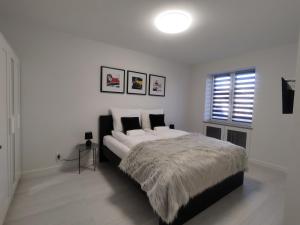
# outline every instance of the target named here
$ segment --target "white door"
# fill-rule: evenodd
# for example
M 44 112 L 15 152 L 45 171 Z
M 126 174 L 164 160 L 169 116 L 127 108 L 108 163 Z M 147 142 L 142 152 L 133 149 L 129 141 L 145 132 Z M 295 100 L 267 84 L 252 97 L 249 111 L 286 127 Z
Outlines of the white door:
M 0 152 L 0 225 L 4 218 L 4 214 L 8 203 L 9 196 L 9 192 L 8 165 L 8 153 L 7 142 L 8 138 L 7 134 L 8 134 L 7 111 L 7 91 L 6 86 L 7 82 L 6 77 L 6 52 L 2 49 L 0 44 L 0 143 L 1 147 Z

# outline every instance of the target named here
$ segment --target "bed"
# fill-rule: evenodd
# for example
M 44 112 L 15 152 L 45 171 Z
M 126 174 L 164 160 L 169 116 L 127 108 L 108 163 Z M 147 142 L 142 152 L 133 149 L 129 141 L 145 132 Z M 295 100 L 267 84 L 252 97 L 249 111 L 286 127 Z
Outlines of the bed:
M 183 224 L 190 219 L 226 195 L 242 185 L 244 180 L 244 172 L 240 171 L 235 174 L 225 178 L 225 179 L 215 185 L 212 186 L 207 189 L 189 200 L 188 203 L 183 206 L 178 210 L 176 218 L 172 222 L 168 223 L 159 216 L 159 225 L 164 225 L 168 224 L 173 225 L 178 225 Z M 99 117 L 99 142 L 100 146 L 99 157 L 99 163 L 108 162 L 112 163 L 117 166 L 119 166 L 122 158 L 128 149 L 123 144 L 119 142 L 114 140 L 111 136 L 113 128 L 113 119 L 111 115 L 104 115 Z

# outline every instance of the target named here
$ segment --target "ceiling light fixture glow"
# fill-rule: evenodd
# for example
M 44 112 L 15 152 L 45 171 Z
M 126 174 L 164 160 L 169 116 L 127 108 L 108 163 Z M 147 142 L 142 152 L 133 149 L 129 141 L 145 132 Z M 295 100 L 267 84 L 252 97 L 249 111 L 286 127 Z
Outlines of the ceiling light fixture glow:
M 158 30 L 165 33 L 174 34 L 182 32 L 188 29 L 192 23 L 192 19 L 189 13 L 179 10 L 171 10 L 163 12 L 156 17 L 154 23 Z

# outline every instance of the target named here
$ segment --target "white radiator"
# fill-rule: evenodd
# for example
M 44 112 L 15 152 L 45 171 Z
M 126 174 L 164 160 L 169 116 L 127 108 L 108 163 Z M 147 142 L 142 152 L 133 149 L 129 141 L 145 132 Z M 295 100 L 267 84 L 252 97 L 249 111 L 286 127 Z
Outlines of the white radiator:
M 233 127 L 235 126 L 217 124 L 206 122 L 204 124 L 204 131 L 203 133 L 207 136 L 230 142 L 245 148 L 247 152 L 248 156 L 250 152 L 251 134 L 251 129 L 249 128 Z

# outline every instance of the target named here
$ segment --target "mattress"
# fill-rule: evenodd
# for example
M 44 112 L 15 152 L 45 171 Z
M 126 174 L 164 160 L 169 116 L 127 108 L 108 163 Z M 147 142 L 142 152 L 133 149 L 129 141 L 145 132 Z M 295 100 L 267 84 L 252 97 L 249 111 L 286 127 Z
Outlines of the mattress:
M 106 135 L 103 140 L 103 144 L 107 147 L 120 158 L 122 159 L 129 154 L 130 150 L 127 146 L 123 144 L 112 136 L 110 135 Z

